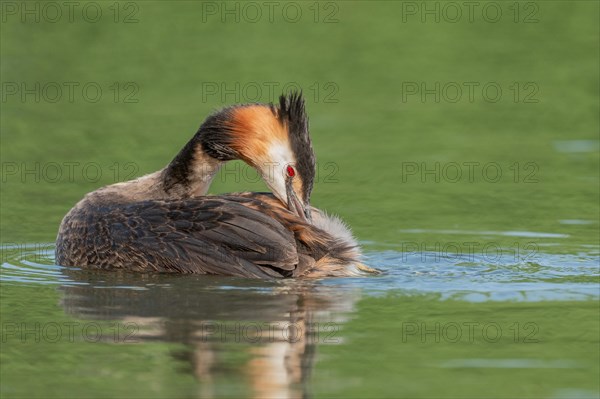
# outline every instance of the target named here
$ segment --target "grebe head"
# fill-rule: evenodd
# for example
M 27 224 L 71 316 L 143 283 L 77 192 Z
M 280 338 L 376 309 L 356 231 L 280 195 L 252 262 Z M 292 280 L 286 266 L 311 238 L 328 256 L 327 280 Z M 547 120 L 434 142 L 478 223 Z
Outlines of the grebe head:
M 208 117 L 200 128 L 199 135 L 203 150 L 210 156 L 222 161 L 240 159 L 257 169 L 275 196 L 303 219 L 311 220 L 309 203 L 315 175 L 315 157 L 310 138 L 304 100 L 301 93 L 293 92 L 285 96 L 280 96 L 278 105 L 251 104 L 228 107 Z

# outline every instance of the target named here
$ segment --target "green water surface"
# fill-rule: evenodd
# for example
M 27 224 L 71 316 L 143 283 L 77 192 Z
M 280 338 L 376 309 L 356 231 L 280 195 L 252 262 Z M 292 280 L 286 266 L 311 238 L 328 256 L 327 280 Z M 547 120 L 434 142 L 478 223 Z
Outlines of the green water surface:
M 341 1 L 337 2 L 276 2 L 272 17 L 264 3 L 171 1 L 99 2 L 79 2 L 71 21 L 67 7 L 61 6 L 61 17 L 39 2 L 2 2 L 0 31 L 1 141 L 0 241 L 2 245 L 0 394 L 3 398 L 56 397 L 245 397 L 596 398 L 600 395 L 599 180 L 599 6 L 597 1 L 518 1 L 477 2 L 471 17 L 462 2 Z M 311 203 L 343 217 L 361 242 L 369 264 L 385 271 L 381 278 L 269 283 L 216 278 L 93 274 L 54 265 L 53 244 L 61 217 L 88 191 L 165 167 L 213 109 L 237 102 L 273 102 L 285 87 L 304 89 L 319 169 Z M 254 172 L 241 163 L 229 163 L 216 178 L 210 193 L 266 189 Z M 269 339 L 254 340 L 258 325 L 275 331 Z M 296 340 L 289 338 L 291 325 L 301 331 Z M 22 13 L 25 4 L 39 14 Z

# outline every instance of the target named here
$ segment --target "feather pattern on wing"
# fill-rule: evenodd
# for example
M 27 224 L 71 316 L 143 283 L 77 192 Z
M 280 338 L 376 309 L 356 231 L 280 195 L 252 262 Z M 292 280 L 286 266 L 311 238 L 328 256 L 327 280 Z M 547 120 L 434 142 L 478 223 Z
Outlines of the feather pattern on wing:
M 339 263 L 353 259 L 353 245 L 338 242 L 326 232 L 300 220 L 270 194 L 254 193 L 242 193 L 229 195 L 200 197 L 183 200 L 154 200 L 121 204 L 117 202 L 94 201 L 94 197 L 85 199 L 68 214 L 63 221 L 57 242 L 57 262 L 64 265 L 106 269 L 227 275 L 254 278 L 274 278 L 307 276 L 323 261 Z

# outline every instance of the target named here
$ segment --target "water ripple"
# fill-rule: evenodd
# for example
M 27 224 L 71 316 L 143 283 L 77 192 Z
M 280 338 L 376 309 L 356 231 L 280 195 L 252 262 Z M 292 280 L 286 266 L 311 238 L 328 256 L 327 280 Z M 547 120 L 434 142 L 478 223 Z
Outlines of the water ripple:
M 389 250 L 366 253 L 366 263 L 381 270 L 383 275 L 376 277 L 324 279 L 316 283 L 323 290 L 340 289 L 348 291 L 360 290 L 365 295 L 379 295 L 393 292 L 408 295 L 436 294 L 442 299 L 461 299 L 475 302 L 515 300 L 520 301 L 597 299 L 600 295 L 600 258 L 597 251 L 586 251 L 576 254 L 552 254 L 536 253 L 534 258 L 517 258 L 507 250 L 492 258 L 474 254 L 451 254 L 435 252 L 402 252 Z M 171 289 L 183 280 L 163 275 L 134 275 L 125 282 L 109 272 L 99 272 L 99 277 L 92 282 L 85 277 L 78 277 L 77 268 L 67 268 L 55 265 L 52 244 L 23 246 L 6 257 L 0 268 L 0 281 L 6 284 L 37 285 L 91 285 L 95 288 L 117 288 L 127 290 L 144 290 L 150 288 Z M 185 280 L 204 278 L 203 289 L 263 292 L 275 292 L 291 287 L 272 282 L 213 277 L 207 286 L 205 276 L 187 276 Z

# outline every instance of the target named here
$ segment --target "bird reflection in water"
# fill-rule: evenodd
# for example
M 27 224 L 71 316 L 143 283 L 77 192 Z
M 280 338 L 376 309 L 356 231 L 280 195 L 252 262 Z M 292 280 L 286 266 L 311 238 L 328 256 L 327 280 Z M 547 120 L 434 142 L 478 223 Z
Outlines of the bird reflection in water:
M 75 283 L 62 286 L 64 294 L 62 305 L 69 315 L 89 320 L 107 320 L 119 322 L 127 336 L 126 342 L 146 343 L 156 341 L 184 344 L 184 349 L 171 352 L 172 357 L 184 363 L 183 369 L 194 374 L 200 383 L 199 397 L 219 396 L 219 383 L 246 381 L 252 397 L 294 398 L 310 396 L 309 380 L 315 364 L 318 346 L 341 343 L 341 327 L 360 295 L 359 291 L 345 291 L 310 280 L 296 280 L 264 281 L 212 276 L 180 276 L 151 274 L 103 273 L 97 270 L 63 269 L 68 279 Z

